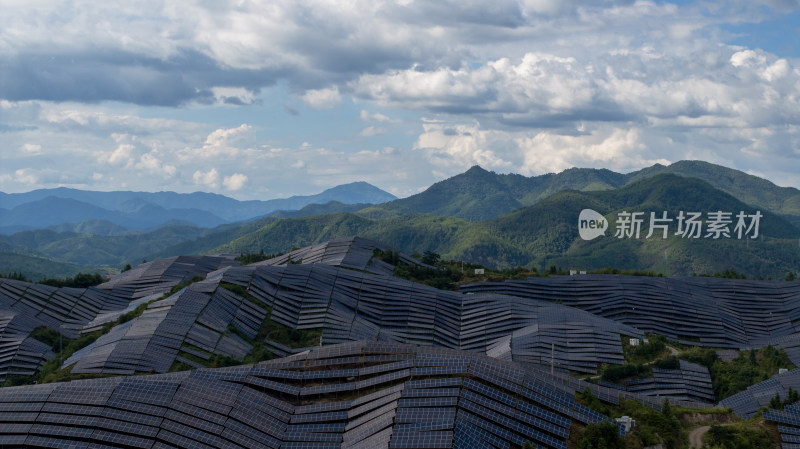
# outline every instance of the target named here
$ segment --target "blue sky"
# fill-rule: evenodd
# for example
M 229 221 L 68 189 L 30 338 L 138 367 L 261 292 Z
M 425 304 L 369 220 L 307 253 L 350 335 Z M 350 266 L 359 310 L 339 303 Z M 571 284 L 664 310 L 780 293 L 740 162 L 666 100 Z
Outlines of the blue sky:
M 72 2 L 0 1 L 0 191 L 15 192 L 62 186 L 93 190 L 210 191 L 242 199 L 264 199 L 314 193 L 339 184 L 364 180 L 403 198 L 477 164 L 489 170 L 532 176 L 576 167 L 607 168 L 622 172 L 688 159 L 701 159 L 761 176 L 783 186 L 800 187 L 800 9 L 799 0 L 711 1 L 541 0 L 476 2 L 462 1 L 366 1 Z

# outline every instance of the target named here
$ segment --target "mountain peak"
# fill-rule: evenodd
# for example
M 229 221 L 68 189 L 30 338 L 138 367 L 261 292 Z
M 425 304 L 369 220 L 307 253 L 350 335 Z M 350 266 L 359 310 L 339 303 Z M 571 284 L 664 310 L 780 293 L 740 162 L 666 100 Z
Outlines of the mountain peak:
M 463 174 L 468 175 L 466 174 L 471 175 L 482 174 L 480 175 L 491 173 L 478 165 L 475 165 L 470 168 Z

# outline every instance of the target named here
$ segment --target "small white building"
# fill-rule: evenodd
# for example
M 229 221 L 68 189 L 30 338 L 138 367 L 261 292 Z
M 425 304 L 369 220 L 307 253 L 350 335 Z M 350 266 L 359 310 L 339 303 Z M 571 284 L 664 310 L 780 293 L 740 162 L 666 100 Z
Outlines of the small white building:
M 630 338 L 629 341 L 629 345 L 632 346 L 639 346 L 640 342 L 641 341 L 637 338 Z
M 623 425 L 626 433 L 631 431 L 635 426 L 635 420 L 628 416 L 623 416 L 615 419 L 616 422 Z

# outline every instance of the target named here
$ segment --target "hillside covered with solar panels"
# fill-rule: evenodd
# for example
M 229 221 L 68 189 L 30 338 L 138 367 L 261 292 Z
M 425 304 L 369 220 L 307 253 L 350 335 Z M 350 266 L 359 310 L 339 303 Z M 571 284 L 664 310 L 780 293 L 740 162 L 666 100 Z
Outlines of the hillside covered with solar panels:
M 591 425 L 609 421 L 622 410 L 660 414 L 664 403 L 694 409 L 727 409 L 744 419 L 794 397 L 800 382 L 800 282 L 603 275 L 556 276 L 452 285 L 447 290 L 402 278 L 402 272 L 444 273 L 436 259 L 411 257 L 379 242 L 356 237 L 334 240 L 242 266 L 234 255 L 172 257 L 144 263 L 93 288 L 59 288 L 0 278 L 0 381 L 0 445 L 24 447 L 520 447 L 525 443 L 554 448 L 574 447 L 580 434 Z M 753 374 L 738 384 L 725 373 L 751 361 Z M 629 431 L 627 442 L 649 443 L 646 429 Z M 613 422 L 619 435 L 626 435 L 625 427 Z

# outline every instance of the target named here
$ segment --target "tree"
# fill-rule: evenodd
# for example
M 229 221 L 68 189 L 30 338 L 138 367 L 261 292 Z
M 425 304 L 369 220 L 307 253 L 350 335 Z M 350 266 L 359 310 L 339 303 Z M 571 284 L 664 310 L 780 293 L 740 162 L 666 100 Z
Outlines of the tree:
M 426 264 L 434 266 L 438 264 L 442 257 L 437 253 L 430 251 L 425 251 L 422 257 L 421 261 Z
M 621 449 L 625 448 L 625 441 L 620 435 L 619 429 L 618 425 L 609 421 L 601 421 L 603 422 L 589 424 L 581 436 L 578 440 L 578 449 Z
M 770 399 L 769 403 L 769 407 L 772 409 L 782 409 L 782 402 L 781 402 L 779 394 L 776 393 L 776 395 Z
M 671 406 L 668 398 L 665 398 L 662 404 L 662 414 L 669 420 L 672 416 Z

